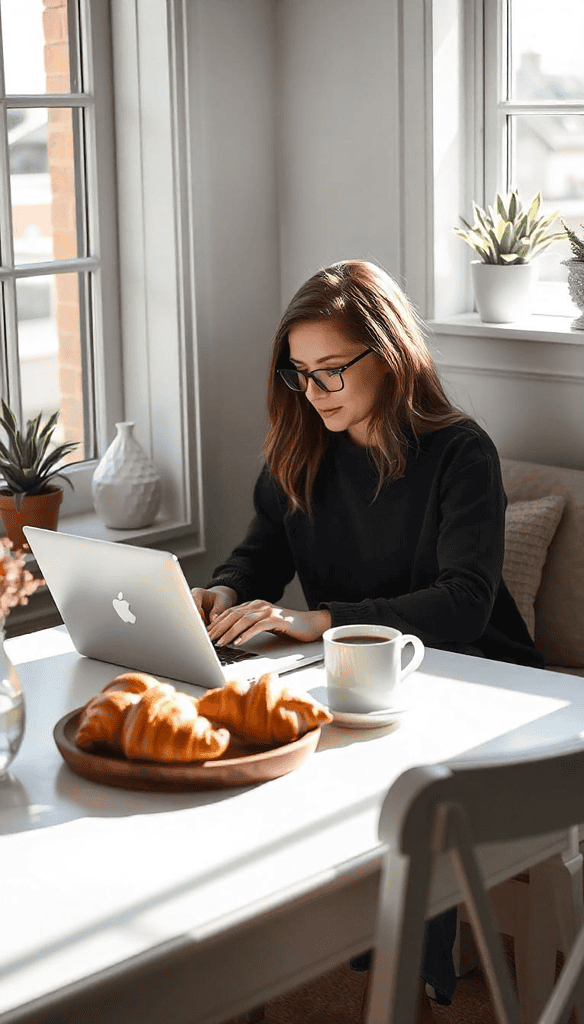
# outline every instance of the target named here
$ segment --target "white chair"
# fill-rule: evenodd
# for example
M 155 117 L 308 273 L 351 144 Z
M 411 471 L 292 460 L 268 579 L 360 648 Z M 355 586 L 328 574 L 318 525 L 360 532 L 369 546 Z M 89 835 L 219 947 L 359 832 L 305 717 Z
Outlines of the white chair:
M 484 844 L 509 842 L 572 828 L 584 820 L 584 742 L 574 741 L 527 752 L 512 761 L 459 762 L 410 769 L 399 778 L 387 794 L 380 817 L 379 838 L 388 846 L 381 886 L 376 950 L 368 999 L 367 1024 L 411 1024 L 415 1021 L 427 901 L 437 859 L 450 856 L 457 883 L 467 906 L 499 1024 L 520 1024 L 520 1012 L 475 848 Z M 556 1024 L 567 1020 L 572 1007 L 576 1006 L 580 1024 L 584 1021 L 584 926 L 581 913 L 576 937 L 561 974 L 539 1018 L 539 1024 Z

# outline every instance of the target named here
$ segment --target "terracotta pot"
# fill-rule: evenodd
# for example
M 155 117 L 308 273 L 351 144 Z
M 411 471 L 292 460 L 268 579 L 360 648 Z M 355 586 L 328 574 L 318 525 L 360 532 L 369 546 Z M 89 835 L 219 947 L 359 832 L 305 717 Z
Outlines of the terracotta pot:
M 27 543 L 21 527 L 28 525 L 54 530 L 57 528 L 59 509 L 63 495 L 63 491 L 61 487 L 49 485 L 44 491 L 38 494 L 26 495 L 23 500 L 19 511 L 17 511 L 13 494 L 5 488 L 0 489 L 0 519 L 4 534 L 11 539 L 15 547 L 21 547 Z

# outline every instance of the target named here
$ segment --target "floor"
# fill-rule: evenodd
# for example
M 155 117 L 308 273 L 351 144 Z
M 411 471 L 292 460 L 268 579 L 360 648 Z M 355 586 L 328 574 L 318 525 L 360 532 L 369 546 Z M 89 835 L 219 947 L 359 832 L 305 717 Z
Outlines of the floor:
M 362 1019 L 363 998 L 366 974 L 353 972 L 348 965 L 342 965 L 318 979 L 274 1000 L 266 1005 L 263 1024 L 358 1024 Z M 490 996 L 481 969 L 475 968 L 459 980 L 454 1000 L 450 1007 L 441 1007 L 434 1004 L 432 1009 L 436 1024 L 492 1024 L 496 1021 Z M 507 960 L 513 976 L 513 941 L 508 937 L 502 936 Z M 242 1015 L 224 1024 L 248 1024 L 248 1015 Z M 562 958 L 558 955 L 558 973 L 561 968 Z M 576 1024 L 575 1013 L 568 1024 Z

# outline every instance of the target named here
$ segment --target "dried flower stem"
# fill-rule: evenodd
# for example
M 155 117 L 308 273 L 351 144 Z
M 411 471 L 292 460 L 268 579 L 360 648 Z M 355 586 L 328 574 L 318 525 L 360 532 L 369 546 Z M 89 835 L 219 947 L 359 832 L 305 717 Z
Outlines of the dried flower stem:
M 25 568 L 25 552 L 20 548 L 13 550 L 13 542 L 6 537 L 0 539 L 0 617 L 5 619 L 11 608 L 20 605 L 27 605 L 29 596 L 46 583 L 43 578 L 34 578 L 32 573 Z

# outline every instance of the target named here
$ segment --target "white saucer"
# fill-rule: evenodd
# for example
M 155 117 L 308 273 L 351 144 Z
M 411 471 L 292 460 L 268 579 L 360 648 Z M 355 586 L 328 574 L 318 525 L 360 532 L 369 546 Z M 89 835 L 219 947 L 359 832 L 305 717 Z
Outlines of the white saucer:
M 333 723 L 340 727 L 360 729 L 367 728 L 379 728 L 393 724 L 397 724 L 395 716 L 406 709 L 404 702 L 396 702 L 395 706 L 385 709 L 363 713 L 349 712 L 339 712 L 329 707 L 327 701 L 327 692 L 325 687 L 318 686 L 309 689 L 308 693 L 325 706 L 333 716 Z
M 396 710 L 392 709 L 361 714 L 357 713 L 346 713 L 334 711 L 329 709 L 333 717 L 333 724 L 345 728 L 363 729 L 364 728 L 379 728 L 391 725 L 397 725 Z

